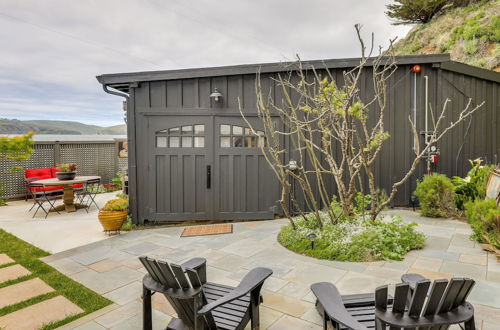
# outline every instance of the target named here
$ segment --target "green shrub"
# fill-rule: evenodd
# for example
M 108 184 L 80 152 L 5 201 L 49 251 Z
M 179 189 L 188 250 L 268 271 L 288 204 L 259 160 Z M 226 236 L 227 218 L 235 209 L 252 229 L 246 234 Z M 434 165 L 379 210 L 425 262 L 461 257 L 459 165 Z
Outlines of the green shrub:
M 492 198 L 485 199 L 487 200 L 478 199 L 474 201 L 470 201 L 465 204 L 465 213 L 468 220 L 474 233 L 472 237 L 480 242 L 487 242 L 494 246 L 495 248 L 500 249 L 500 208 Z
M 479 158 L 475 160 L 469 160 L 472 168 L 470 169 L 465 178 L 457 177 L 458 176 L 453 177 L 452 182 L 455 188 L 455 201 L 458 209 L 463 210 L 464 208 L 464 204 L 468 201 L 473 201 L 477 199 L 484 199 L 486 195 L 486 189 L 487 181 L 491 172 L 495 167 L 494 165 L 486 166 L 481 165 L 482 162 Z
M 353 219 L 332 225 L 329 221 L 324 221 L 325 225 L 322 231 L 316 228 L 311 228 L 311 221 L 305 221 L 298 217 L 295 222 L 297 229 L 293 230 L 291 224 L 283 226 L 277 240 L 285 247 L 295 252 L 311 256 L 315 258 L 342 261 L 402 260 L 407 252 L 413 249 L 419 249 L 423 247 L 425 242 L 425 236 L 415 230 L 416 224 L 412 223 L 408 224 L 404 223 L 401 218 L 397 217 L 387 221 L 378 221 L 374 222 L 360 218 Z M 311 241 L 307 236 L 313 232 L 317 235 L 313 249 L 311 245 Z M 322 217 L 327 217 L 326 212 L 321 212 Z
M 444 175 L 436 173 L 430 176 L 426 175 L 422 181 L 418 180 L 417 183 L 417 187 L 415 193 L 419 200 L 421 209 L 421 213 L 423 216 L 436 217 L 447 217 L 455 215 L 455 198 L 454 187 L 450 179 Z
M 128 215 L 121 228 L 121 230 L 128 231 L 134 230 L 135 226 L 132 222 L 132 219 L 130 215 Z

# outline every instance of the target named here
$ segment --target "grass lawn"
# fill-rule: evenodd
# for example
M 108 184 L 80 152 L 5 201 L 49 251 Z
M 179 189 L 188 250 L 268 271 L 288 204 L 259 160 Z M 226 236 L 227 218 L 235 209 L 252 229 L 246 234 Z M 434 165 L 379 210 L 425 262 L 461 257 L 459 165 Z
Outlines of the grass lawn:
M 11 257 L 17 263 L 29 270 L 33 274 L 9 281 L 0 284 L 0 288 L 33 278 L 38 277 L 54 289 L 55 291 L 12 305 L 0 309 L 0 317 L 25 307 L 56 296 L 62 295 L 85 311 L 76 315 L 71 316 L 61 321 L 44 326 L 43 329 L 53 329 L 111 304 L 112 302 L 80 284 L 72 280 L 38 259 L 50 255 L 50 254 L 0 229 L 0 253 L 4 253 Z M 15 263 L 0 266 L 2 268 Z

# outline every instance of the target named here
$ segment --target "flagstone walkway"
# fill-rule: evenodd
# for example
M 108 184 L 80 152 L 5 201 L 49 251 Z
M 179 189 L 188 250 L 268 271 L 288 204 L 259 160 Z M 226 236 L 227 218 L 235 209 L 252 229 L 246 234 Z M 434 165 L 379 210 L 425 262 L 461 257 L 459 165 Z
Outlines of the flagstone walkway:
M 314 282 L 323 281 L 333 282 L 343 294 L 371 292 L 379 285 L 398 283 L 402 274 L 409 272 L 419 273 L 432 279 L 465 276 L 474 278 L 477 282 L 469 301 L 475 305 L 477 328 L 485 330 L 497 329 L 500 322 L 500 264 L 468 238 L 471 232 L 468 224 L 454 220 L 432 219 L 420 217 L 417 213 L 404 210 L 393 210 L 388 212 L 400 215 L 406 220 L 417 221 L 419 229 L 427 235 L 426 249 L 410 252 L 403 261 L 358 263 L 318 260 L 290 252 L 277 243 L 276 236 L 280 228 L 287 221 L 281 220 L 240 223 L 234 224 L 234 234 L 180 238 L 183 227 L 164 228 L 130 232 L 95 243 L 49 256 L 43 260 L 68 276 L 112 300 L 114 304 L 63 327 L 63 329 L 140 329 L 142 316 L 141 305 L 141 280 L 146 272 L 138 260 L 138 256 L 146 255 L 176 263 L 180 263 L 194 257 L 203 257 L 207 259 L 208 280 L 230 285 L 237 285 L 242 277 L 253 267 L 262 266 L 271 268 L 274 273 L 265 284 L 263 292 L 264 302 L 261 308 L 261 328 L 275 329 L 321 329 L 321 320 L 314 306 L 314 298 L 308 287 Z M 154 295 L 154 329 L 164 329 L 174 312 L 162 295 Z
M 0 329 L 5 330 L 26 330 L 37 329 L 47 324 L 59 321 L 64 319 L 71 315 L 82 313 L 83 310 L 62 296 L 56 296 L 24 308 L 20 308 L 6 315 L 0 316 Z M 22 281 L 22 278 L 31 275 L 31 272 L 19 264 L 15 264 L 15 261 L 5 254 L 0 254 L 0 310 L 6 307 L 18 304 L 54 291 L 54 289 L 38 278 L 33 278 Z M 14 281 L 19 279 L 21 281 L 13 283 L 7 281 Z

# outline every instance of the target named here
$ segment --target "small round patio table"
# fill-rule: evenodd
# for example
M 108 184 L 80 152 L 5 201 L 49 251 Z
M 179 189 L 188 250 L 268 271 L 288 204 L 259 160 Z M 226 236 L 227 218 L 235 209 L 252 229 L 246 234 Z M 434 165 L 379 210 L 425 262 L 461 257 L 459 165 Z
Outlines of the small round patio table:
M 74 204 L 74 193 L 73 184 L 81 184 L 85 183 L 90 180 L 100 179 L 100 176 L 77 176 L 71 180 L 60 180 L 56 178 L 52 178 L 40 180 L 33 181 L 32 183 L 42 184 L 46 186 L 63 186 L 63 199 L 64 205 L 58 206 L 56 207 L 57 211 L 75 212 L 77 208 L 85 208 L 85 205 L 78 204 Z

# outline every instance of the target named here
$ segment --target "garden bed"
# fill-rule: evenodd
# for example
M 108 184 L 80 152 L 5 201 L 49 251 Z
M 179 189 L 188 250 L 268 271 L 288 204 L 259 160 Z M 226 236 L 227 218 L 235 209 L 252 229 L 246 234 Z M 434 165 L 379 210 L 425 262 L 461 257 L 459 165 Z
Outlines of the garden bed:
M 307 216 L 307 221 L 300 217 L 293 219 L 298 229 L 294 230 L 291 224 L 284 226 L 278 236 L 278 241 L 286 248 L 297 253 L 321 259 L 356 262 L 382 260 L 402 260 L 408 251 L 423 248 L 425 243 L 425 236 L 416 230 L 417 223 L 404 223 L 400 217 L 387 218 L 382 221 L 371 221 L 362 217 L 340 221 L 334 225 L 328 220 L 327 212 L 320 212 L 325 227 L 321 230 L 312 224 L 318 223 L 312 213 Z M 314 247 L 312 243 L 311 234 L 315 234 Z

